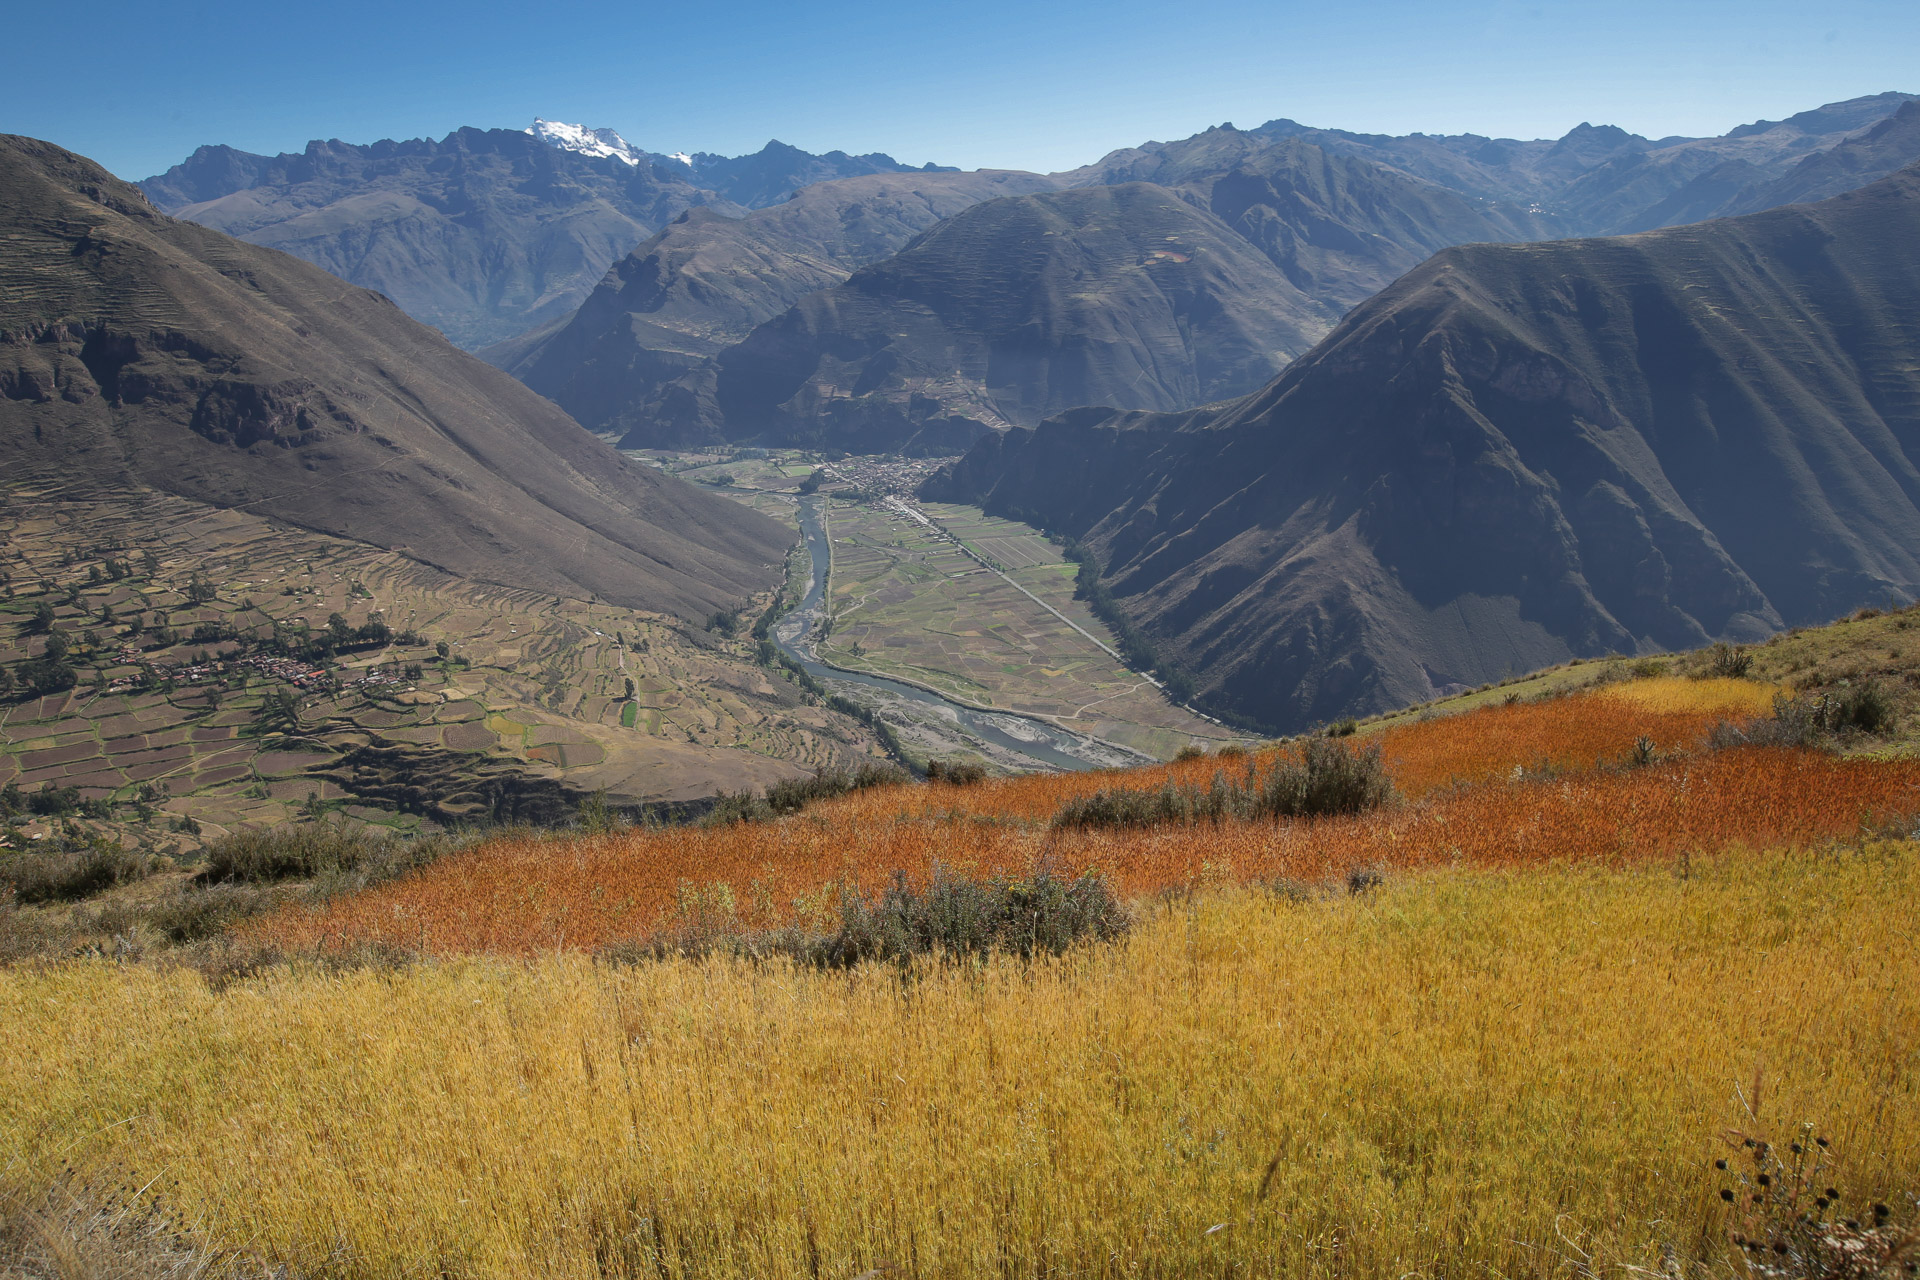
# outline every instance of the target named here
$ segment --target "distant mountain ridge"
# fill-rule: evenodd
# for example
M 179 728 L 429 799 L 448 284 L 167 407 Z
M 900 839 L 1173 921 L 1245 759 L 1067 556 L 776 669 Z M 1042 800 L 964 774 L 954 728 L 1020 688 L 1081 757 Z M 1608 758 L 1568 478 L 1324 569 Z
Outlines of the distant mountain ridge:
M 1350 313 L 1329 337 L 1260 392 L 1229 404 L 1172 416 L 1085 409 L 988 437 L 925 487 L 928 498 L 976 503 L 1084 540 L 1103 562 L 1108 589 L 1172 664 L 1191 673 L 1207 706 L 1282 730 L 1407 703 L 1574 656 L 1757 640 L 1774 631 L 1920 590 L 1920 163 L 1829 200 L 1625 237 L 1448 248 Z
M 152 489 L 391 549 L 464 578 L 702 619 L 773 583 L 791 537 L 783 527 L 741 506 L 623 459 L 547 402 L 405 315 L 388 300 L 289 256 L 157 213 L 139 191 L 85 159 L 35 139 L 0 136 L 0 475 L 78 493 Z
M 302 152 L 262 157 L 223 146 L 202 147 L 181 164 L 138 185 L 160 210 L 302 258 L 350 281 L 385 293 L 416 318 L 437 326 L 459 345 L 475 348 L 508 339 L 572 313 L 614 262 L 688 208 L 709 207 L 731 216 L 784 199 L 798 187 L 835 178 L 890 172 L 920 172 L 884 156 L 813 155 L 777 142 L 745 158 L 658 154 L 640 150 L 613 131 L 538 120 L 530 130 L 457 130 L 444 138 L 355 144 L 315 140 Z
M 788 201 L 732 219 L 705 209 L 689 210 L 614 266 L 574 315 L 547 329 L 482 351 L 483 357 L 507 369 L 598 432 L 621 435 L 631 446 L 705 444 L 724 437 L 715 395 L 716 357 L 814 291 L 837 284 L 857 269 L 896 253 L 924 230 L 984 199 L 1054 189 L 1053 180 L 1023 172 L 935 172 L 867 175 L 803 187 Z
M 1560 236 L 1626 233 L 1755 209 L 1753 188 L 1770 183 L 1807 158 L 1876 126 L 1916 98 L 1912 94 L 1888 92 L 1825 105 L 1776 121 L 1759 121 L 1737 127 L 1718 138 L 1644 138 L 1613 126 L 1583 123 L 1559 139 L 1498 139 L 1477 135 L 1369 135 L 1307 126 L 1285 119 L 1271 121 L 1250 132 L 1268 138 L 1301 138 L 1336 153 L 1369 159 L 1470 197 L 1531 212 L 1547 233 Z M 1899 163 L 1861 176 L 1860 183 L 1882 176 L 1920 156 L 1910 152 Z

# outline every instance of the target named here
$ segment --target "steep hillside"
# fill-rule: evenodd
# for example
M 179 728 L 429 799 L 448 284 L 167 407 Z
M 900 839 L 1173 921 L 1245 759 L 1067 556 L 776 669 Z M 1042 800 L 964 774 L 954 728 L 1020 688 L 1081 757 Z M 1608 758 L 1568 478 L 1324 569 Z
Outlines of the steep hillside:
M 1031 423 L 1077 404 L 1170 409 L 1246 392 L 1266 380 L 1325 331 L 1335 313 L 1303 292 L 1227 225 L 1160 186 L 1133 183 L 1002 199 L 975 206 L 938 225 L 900 253 L 806 298 L 718 358 L 717 402 L 729 437 L 818 443 L 859 452 L 961 448 L 996 426 Z
M 896 252 L 926 228 L 984 199 L 1051 189 L 1051 179 L 1015 171 L 878 175 L 824 182 L 805 188 L 785 202 L 734 220 L 706 210 L 690 210 L 616 264 L 570 320 L 482 353 L 596 431 L 624 433 L 630 446 L 690 444 L 718 437 L 717 414 L 712 401 L 712 358 L 813 291 L 839 283 L 856 269 Z
M 1862 132 L 1852 135 L 1832 149 L 1811 155 L 1778 179 L 1736 195 L 1721 212 L 1732 214 L 1755 212 L 1784 205 L 1825 199 L 1856 188 L 1899 169 L 1920 158 L 1920 100 L 1908 100 L 1897 112 Z
M 415 318 L 434 325 L 463 347 L 485 346 L 572 312 L 614 261 L 662 224 L 690 207 L 725 201 L 693 183 L 690 169 L 676 162 L 637 163 L 624 154 L 591 154 L 559 147 L 523 131 L 461 129 L 440 140 L 383 141 L 366 146 L 316 141 L 300 153 L 261 158 L 224 147 L 203 147 L 181 165 L 140 185 L 163 211 L 304 259 L 356 284 L 385 293 Z
M 37 481 L 80 493 L 154 489 L 393 549 L 465 578 L 701 618 L 772 583 L 790 535 L 772 521 L 621 459 L 547 402 L 404 315 L 390 302 L 300 261 L 155 212 L 138 191 L 86 160 L 46 143 L 6 136 L 0 145 L 0 466 L 13 482 Z
M 1448 249 L 1354 312 L 1318 347 L 1261 392 L 1228 406 L 1179 416 L 1081 412 L 989 438 L 927 487 L 929 496 L 1022 515 L 1087 542 L 1105 564 L 1105 585 L 1172 663 L 1190 669 L 1209 705 L 1283 728 L 1409 702 L 1579 654 L 1691 647 L 1716 636 L 1739 640 L 1920 590 L 1920 176 L 1918 166 L 1832 200 L 1626 238 Z

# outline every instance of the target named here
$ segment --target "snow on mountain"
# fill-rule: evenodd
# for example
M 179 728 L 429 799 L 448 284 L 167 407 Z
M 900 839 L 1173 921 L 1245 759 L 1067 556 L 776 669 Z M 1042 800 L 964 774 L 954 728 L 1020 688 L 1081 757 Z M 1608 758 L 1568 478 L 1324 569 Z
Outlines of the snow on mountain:
M 647 154 L 633 146 L 612 129 L 590 129 L 585 126 L 536 118 L 533 125 L 525 132 L 558 149 L 572 151 L 592 157 L 611 157 L 630 165 L 640 165 Z
M 671 153 L 669 158 L 679 162 L 689 167 L 693 167 L 695 162 L 693 156 L 687 153 Z

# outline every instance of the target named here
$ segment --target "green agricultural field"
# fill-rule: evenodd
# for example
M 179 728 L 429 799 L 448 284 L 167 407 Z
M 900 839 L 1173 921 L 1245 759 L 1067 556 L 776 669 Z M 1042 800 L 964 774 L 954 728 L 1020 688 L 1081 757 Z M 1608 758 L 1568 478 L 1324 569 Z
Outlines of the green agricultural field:
M 1005 571 L 1004 577 L 969 556 L 947 536 L 877 503 L 835 500 L 829 513 L 834 556 L 832 629 L 822 655 L 838 665 L 919 683 L 976 706 L 1021 712 L 1153 755 L 1169 756 L 1190 743 L 1227 741 L 1231 733 L 1170 703 L 1159 691 L 1100 647 L 1113 644 L 1104 627 L 1074 595 L 1074 566 L 1030 526 L 986 516 L 976 508 L 928 504 L 924 509 L 935 522 Z

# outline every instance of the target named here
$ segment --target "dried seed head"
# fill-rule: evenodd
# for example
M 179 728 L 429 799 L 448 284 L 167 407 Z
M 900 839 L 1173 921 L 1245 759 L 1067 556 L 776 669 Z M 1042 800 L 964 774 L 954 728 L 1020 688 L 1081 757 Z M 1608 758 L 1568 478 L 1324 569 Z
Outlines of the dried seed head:
M 1734 1198 L 1734 1193 L 1729 1189 L 1722 1189 L 1720 1193 L 1722 1200 L 1728 1202 L 1732 1202 Z
M 1814 1140 L 1818 1146 L 1824 1149 L 1829 1145 L 1828 1140 L 1823 1137 L 1818 1137 Z
M 1763 1173 L 1758 1175 L 1757 1180 L 1759 1186 L 1766 1187 L 1771 1185 L 1771 1177 L 1767 1174 Z
M 1725 1171 L 1728 1167 L 1726 1159 L 1716 1159 L 1713 1166 L 1718 1170 Z

